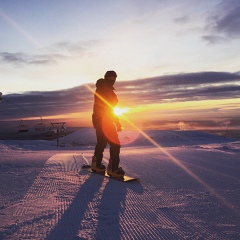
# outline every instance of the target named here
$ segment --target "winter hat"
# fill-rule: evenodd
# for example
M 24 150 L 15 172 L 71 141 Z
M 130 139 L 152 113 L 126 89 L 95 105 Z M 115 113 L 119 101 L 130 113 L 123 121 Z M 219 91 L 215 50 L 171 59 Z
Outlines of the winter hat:
M 106 79 L 109 77 L 117 77 L 117 75 L 115 71 L 111 70 L 109 71 L 107 71 L 104 76 L 105 80 Z

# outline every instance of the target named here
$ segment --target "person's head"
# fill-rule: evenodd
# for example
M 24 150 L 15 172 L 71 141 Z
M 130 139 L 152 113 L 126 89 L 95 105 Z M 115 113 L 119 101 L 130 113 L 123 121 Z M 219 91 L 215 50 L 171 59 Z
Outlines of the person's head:
M 116 80 L 117 76 L 117 75 L 115 71 L 111 70 L 112 71 L 107 71 L 104 76 L 105 81 L 106 80 L 109 85 L 113 86 Z

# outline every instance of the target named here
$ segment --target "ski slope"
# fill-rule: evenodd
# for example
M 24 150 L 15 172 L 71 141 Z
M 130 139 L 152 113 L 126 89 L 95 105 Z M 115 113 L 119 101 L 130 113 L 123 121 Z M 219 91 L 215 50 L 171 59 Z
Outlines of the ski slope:
M 140 178 L 140 182 L 120 182 L 81 170 L 82 164 L 90 164 L 95 142 L 94 130 L 90 129 L 81 129 L 76 132 L 61 139 L 61 143 L 66 147 L 56 148 L 56 141 L 0 141 L 0 239 L 102 239 L 223 239 L 240 239 L 240 142 L 235 140 L 200 132 L 190 131 L 147 131 L 150 141 L 136 132 L 123 132 L 120 137 L 123 144 L 121 150 L 121 165 L 128 175 Z M 103 162 L 107 164 L 109 156 L 108 149 L 106 149 Z M 153 147 L 151 141 L 156 143 Z

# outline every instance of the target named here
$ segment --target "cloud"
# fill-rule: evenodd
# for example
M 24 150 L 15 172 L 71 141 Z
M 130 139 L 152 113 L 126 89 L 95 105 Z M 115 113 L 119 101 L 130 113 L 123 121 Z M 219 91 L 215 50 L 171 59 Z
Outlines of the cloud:
M 132 98 L 137 104 L 154 103 L 159 103 L 173 101 L 188 101 L 195 100 L 214 99 L 235 98 L 240 97 L 240 75 L 236 73 L 218 72 L 200 72 L 196 73 L 190 73 L 171 75 L 162 76 L 151 78 L 134 81 L 125 82 L 121 82 L 116 84 L 116 88 L 119 89 L 122 99 L 127 99 Z
M 18 64 L 19 63 L 26 63 L 27 61 L 27 56 L 24 54 L 20 52 L 16 53 L 1 52 L 0 54 L 1 60 L 1 62 L 14 63 Z
M 0 63 L 7 63 L 15 65 L 26 65 L 30 64 L 41 65 L 51 64 L 56 62 L 54 57 L 51 55 L 29 55 L 22 52 L 11 53 L 9 52 L 0 52 Z
M 197 73 L 188 73 L 169 75 L 131 81 L 126 81 L 116 82 L 116 91 L 121 105 L 133 108 L 142 105 L 163 103 L 172 102 L 197 101 L 204 100 L 225 99 L 240 98 L 240 73 L 216 72 L 199 72 Z M 69 89 L 44 92 L 26 92 L 22 94 L 10 94 L 2 97 L 6 100 L 0 104 L 0 109 L 9 115 L 10 114 L 20 118 L 49 116 L 88 112 L 91 114 L 93 105 L 93 93 L 83 85 Z M 88 85 L 94 90 L 95 86 L 92 84 Z M 11 103 L 17 104 L 17 106 Z
M 42 92 L 38 91 L 34 92 L 26 92 L 22 94 L 9 94 L 5 96 L 3 94 L 3 101 L 0 107 L 0 111 L 4 111 L 5 115 L 12 115 L 16 118 L 26 118 L 30 117 L 37 118 L 47 116 L 71 114 L 71 113 L 88 111 L 92 108 L 93 100 L 93 94 L 84 86 L 80 86 L 69 89 L 63 90 Z
M 238 1 L 224 1 L 223 7 L 226 12 L 225 15 L 222 16 L 218 15 L 216 20 L 215 23 L 214 27 L 217 31 L 218 32 L 222 32 L 230 36 L 235 36 L 240 37 L 240 27 L 239 29 L 240 23 L 240 2 Z
M 85 54 L 89 53 L 99 42 L 98 40 L 91 40 L 87 41 L 80 41 L 76 42 L 68 41 L 61 41 L 54 44 L 51 47 L 52 50 L 58 53 L 60 52 L 69 56 L 73 56 Z
M 198 118 L 200 119 L 195 119 L 187 120 L 187 119 L 183 122 L 178 122 L 177 120 L 173 120 L 165 121 L 167 120 L 162 121 L 158 119 L 150 120 L 145 122 L 145 125 L 150 129 L 155 129 L 153 128 L 162 129 L 168 129 L 173 130 L 171 129 L 182 130 L 192 130 L 196 129 L 211 130 L 220 130 L 219 134 L 220 133 L 226 130 L 226 125 L 225 125 L 221 122 L 221 118 L 220 117 L 220 122 L 215 119 L 214 120 L 210 119 L 204 119 Z M 235 134 L 237 129 L 239 128 L 239 118 L 234 117 L 229 120 L 230 124 L 228 127 L 230 129 L 234 129 Z
M 216 35 L 204 35 L 202 38 L 210 44 L 214 44 L 227 42 L 227 39 L 224 37 Z
M 209 34 L 203 36 L 204 40 L 210 43 L 217 43 L 224 42 L 221 40 L 226 39 L 239 38 L 240 36 L 240 1 L 238 0 L 229 0 L 227 1 L 222 1 L 214 10 L 210 15 L 208 18 L 207 23 L 205 28 Z
M 61 60 L 68 59 L 74 57 L 82 57 L 82 56 L 90 53 L 94 47 L 95 45 L 99 43 L 99 41 L 95 40 L 90 40 L 88 41 L 82 41 L 78 42 L 64 41 L 58 42 L 54 44 L 47 49 L 43 49 L 45 53 L 43 54 L 27 54 L 23 52 L 0 52 L 0 63 L 11 64 L 15 66 L 16 65 L 22 65 L 20 66 L 29 65 L 44 65 L 55 64 Z
M 180 24 L 184 24 L 188 22 L 189 22 L 190 18 L 189 20 L 189 16 L 185 15 L 184 16 L 178 17 L 174 19 L 174 22 Z

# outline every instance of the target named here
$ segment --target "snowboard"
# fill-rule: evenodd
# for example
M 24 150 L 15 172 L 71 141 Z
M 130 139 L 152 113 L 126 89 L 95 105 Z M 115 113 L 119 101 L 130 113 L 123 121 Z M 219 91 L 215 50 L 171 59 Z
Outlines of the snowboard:
M 123 177 L 113 177 L 107 174 L 107 172 L 99 173 L 91 170 L 91 166 L 89 165 L 84 165 L 83 164 L 82 169 L 91 173 L 101 175 L 108 178 L 123 182 L 137 181 L 140 179 L 124 175 Z

